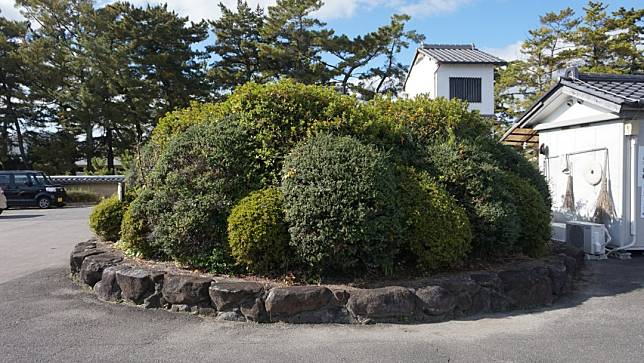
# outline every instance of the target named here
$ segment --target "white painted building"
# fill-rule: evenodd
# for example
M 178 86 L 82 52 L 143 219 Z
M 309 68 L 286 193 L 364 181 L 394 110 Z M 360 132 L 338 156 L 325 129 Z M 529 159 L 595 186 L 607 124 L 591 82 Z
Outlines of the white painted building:
M 443 97 L 448 99 L 459 98 L 468 101 L 470 110 L 477 110 L 484 115 L 494 115 L 494 67 L 506 64 L 503 60 L 479 50 L 473 45 L 423 44 L 417 51 L 405 81 L 404 90 L 405 95 L 412 98 L 422 94 L 427 95 L 431 98 Z
M 634 250 L 644 250 L 644 75 L 612 75 L 579 73 L 576 69 L 569 69 L 559 82 L 530 108 L 503 137 L 502 141 L 509 143 L 539 146 L 539 167 L 547 178 L 551 189 L 554 222 L 573 220 L 591 221 L 606 224 L 611 234 L 613 246 Z M 607 196 L 614 208 L 611 218 L 595 218 L 601 196 Z M 606 181 L 604 192 L 602 188 L 604 176 Z

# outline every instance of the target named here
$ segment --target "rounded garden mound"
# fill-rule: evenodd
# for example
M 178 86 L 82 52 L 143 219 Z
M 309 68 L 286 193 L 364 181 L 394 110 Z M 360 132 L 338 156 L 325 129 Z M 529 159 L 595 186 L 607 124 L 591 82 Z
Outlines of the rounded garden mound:
M 497 142 L 492 121 L 468 110 L 468 104 L 457 100 L 418 98 L 410 100 L 381 97 L 366 101 L 339 94 L 331 88 L 298 84 L 289 80 L 261 85 L 249 83 L 216 104 L 199 104 L 167 115 L 154 130 L 151 138 L 136 156 L 128 179 L 129 191 L 124 201 L 109 198 L 96 207 L 90 219 L 92 229 L 104 240 L 115 242 L 124 255 L 162 262 L 217 275 L 252 276 L 269 281 L 287 280 L 305 284 L 329 281 L 429 279 L 441 273 L 459 271 L 466 266 L 495 265 L 501 260 L 545 257 L 550 236 L 550 197 L 547 184 L 536 168 L 516 150 Z M 488 288 L 468 277 L 465 284 L 475 290 L 466 293 L 449 286 L 420 291 L 386 288 L 380 297 L 355 291 L 338 293 L 318 288 L 300 288 L 304 297 L 285 297 L 285 302 L 295 298 L 296 305 L 326 307 L 333 321 L 379 318 L 369 313 L 372 299 L 395 302 L 385 310 L 415 319 L 424 299 L 460 299 L 463 294 L 485 308 L 453 307 L 449 314 L 460 315 L 471 309 L 484 311 L 524 305 L 505 298 L 497 302 L 494 297 L 506 288 L 504 279 L 496 275 Z M 530 300 L 531 305 L 551 301 L 548 291 L 562 291 L 550 276 L 550 268 L 522 276 L 532 283 L 542 281 L 542 299 Z M 271 319 L 275 299 L 282 294 L 280 287 L 263 287 L 255 294 Z M 146 283 L 149 290 L 168 274 L 152 275 Z M 324 302 L 310 303 L 305 297 L 312 294 Z M 113 271 L 114 280 L 131 272 Z M 172 305 L 183 305 L 171 297 L 163 298 Z M 163 291 L 149 296 L 163 297 Z

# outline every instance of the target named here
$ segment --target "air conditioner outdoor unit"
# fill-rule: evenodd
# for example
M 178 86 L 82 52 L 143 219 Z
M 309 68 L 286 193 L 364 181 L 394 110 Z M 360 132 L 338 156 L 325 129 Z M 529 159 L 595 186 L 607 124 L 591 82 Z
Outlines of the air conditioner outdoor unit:
M 566 242 L 571 245 L 581 249 L 586 253 L 587 257 L 598 256 L 605 256 L 605 248 L 611 240 L 611 238 L 606 227 L 602 224 L 579 221 L 570 221 L 566 223 Z

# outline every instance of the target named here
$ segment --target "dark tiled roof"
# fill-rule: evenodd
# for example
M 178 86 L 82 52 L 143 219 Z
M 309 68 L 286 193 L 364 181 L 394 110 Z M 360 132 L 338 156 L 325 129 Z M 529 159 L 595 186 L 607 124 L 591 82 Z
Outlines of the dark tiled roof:
M 561 78 L 561 84 L 568 86 L 575 89 L 609 101 L 618 104 L 625 104 L 638 107 L 644 107 L 644 101 L 639 101 L 644 99 L 644 75 L 623 75 L 601 74 L 570 73 Z
M 507 63 L 504 60 L 479 50 L 473 45 L 434 44 L 424 44 L 418 49 L 422 52 L 440 63 L 462 63 L 485 64 L 490 64 L 503 65 Z
M 125 182 L 125 176 L 121 175 L 107 175 L 103 176 L 49 176 L 55 182 L 63 185 L 78 184 L 91 184 L 114 183 Z
M 644 108 L 644 75 L 629 75 L 597 74 L 581 73 L 574 67 L 566 70 L 565 73 L 553 87 L 536 101 L 517 121 L 502 137 L 500 141 L 505 141 L 509 136 L 514 134 L 517 129 L 523 128 L 530 119 L 529 117 L 533 112 L 543 106 L 545 100 L 555 93 L 559 89 L 565 86 L 573 89 L 613 103 L 619 105 L 622 111 L 626 105 L 626 110 L 633 109 L 640 109 Z

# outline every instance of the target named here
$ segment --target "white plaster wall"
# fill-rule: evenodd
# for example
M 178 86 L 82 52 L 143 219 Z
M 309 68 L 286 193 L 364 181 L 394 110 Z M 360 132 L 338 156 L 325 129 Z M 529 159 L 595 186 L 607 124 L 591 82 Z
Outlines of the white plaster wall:
M 618 116 L 607 112 L 598 107 L 591 104 L 583 103 L 579 103 L 573 99 L 571 107 L 565 104 L 565 103 L 554 109 L 544 117 L 537 129 L 547 127 L 547 123 L 558 123 L 562 122 L 571 123 L 589 123 L 595 121 L 613 119 L 617 119 Z M 571 98 L 565 97 L 566 101 Z
M 442 97 L 449 98 L 449 77 L 470 77 L 481 78 L 482 92 L 481 103 L 470 103 L 469 110 L 479 110 L 482 115 L 494 115 L 494 65 L 486 64 L 441 64 L 437 72 L 437 93 L 436 97 Z
M 436 62 L 421 53 L 418 56 L 416 64 L 412 67 L 405 86 L 405 90 L 404 90 L 408 97 L 413 98 L 421 94 L 427 94 L 431 98 L 436 98 L 435 91 L 434 77 L 437 66 Z
M 540 168 L 547 178 L 551 189 L 554 216 L 556 221 L 563 221 L 572 219 L 589 220 L 593 217 L 601 183 L 595 186 L 587 183 L 584 173 L 592 162 L 596 162 L 608 171 L 609 191 L 614 202 L 617 218 L 608 226 L 612 236 L 619 245 L 624 244 L 629 226 L 628 205 L 624 204 L 627 173 L 625 169 L 627 156 L 625 150 L 624 126 L 622 120 L 590 124 L 586 126 L 575 126 L 564 129 L 552 129 L 539 131 L 539 142 L 548 146 L 550 159 L 540 155 Z M 606 164 L 606 155 L 604 151 L 599 151 L 568 156 L 569 164 L 573 179 L 573 188 L 576 210 L 576 215 L 566 214 L 562 209 L 564 197 L 567 189 L 568 175 L 563 172 L 565 164 L 565 154 L 603 147 L 608 148 L 608 159 Z

